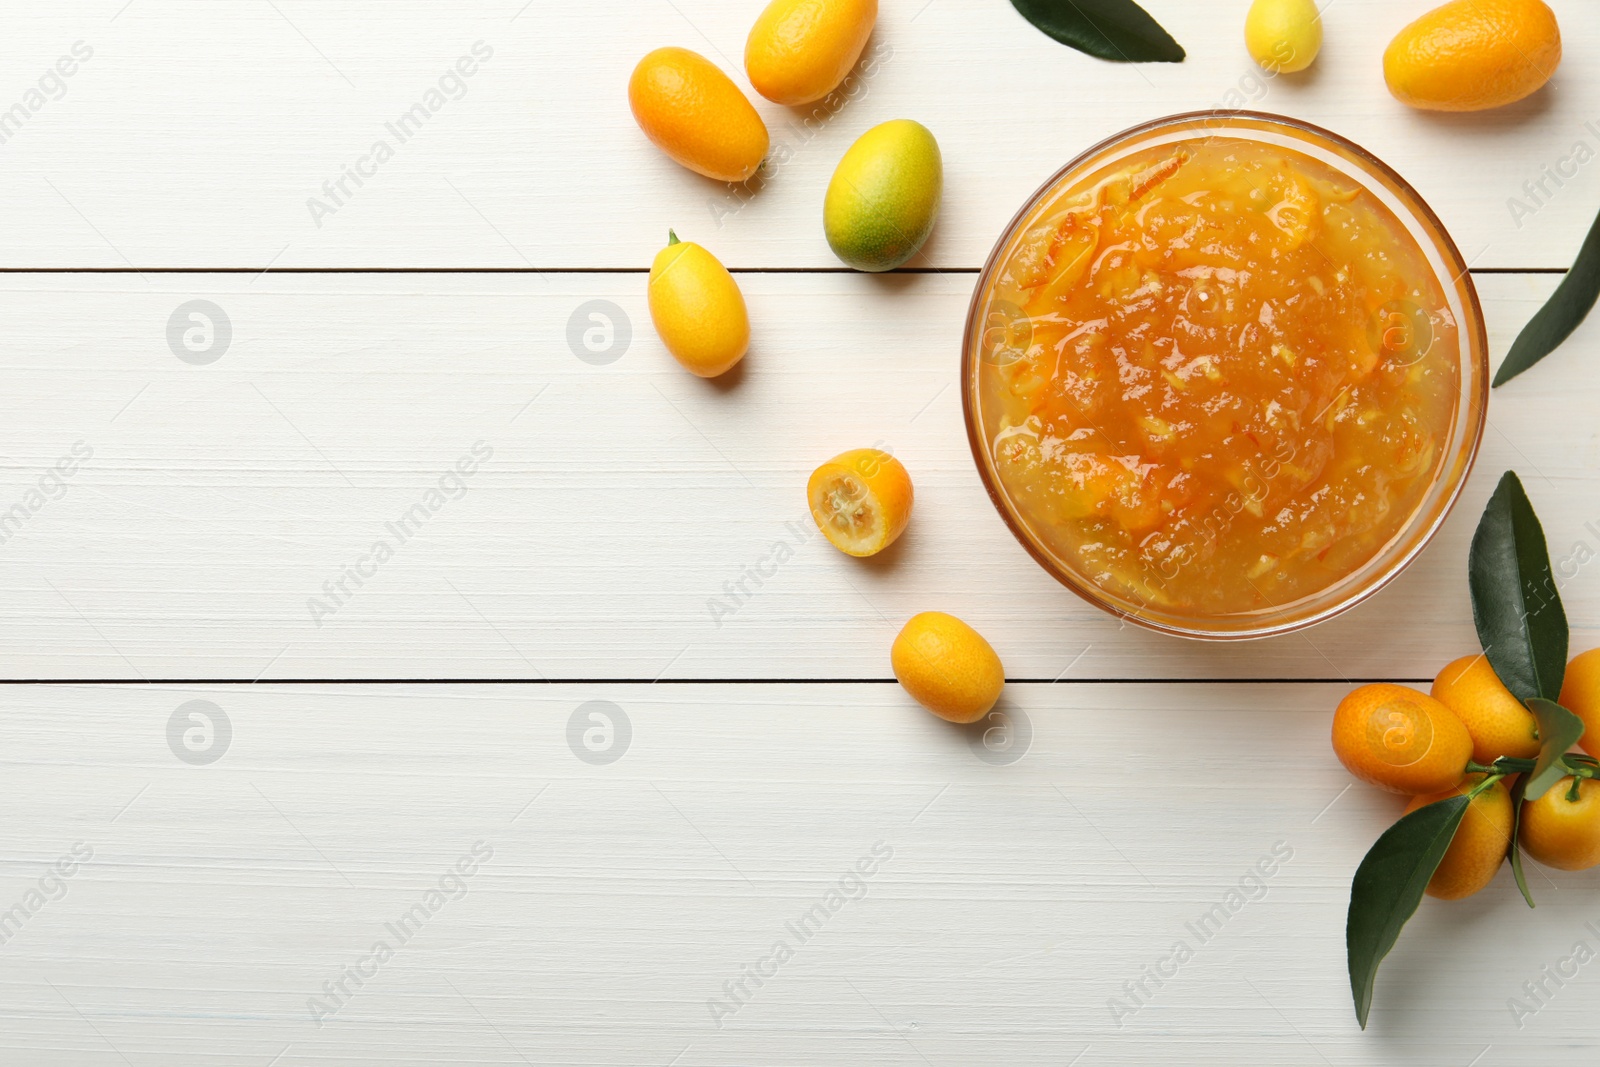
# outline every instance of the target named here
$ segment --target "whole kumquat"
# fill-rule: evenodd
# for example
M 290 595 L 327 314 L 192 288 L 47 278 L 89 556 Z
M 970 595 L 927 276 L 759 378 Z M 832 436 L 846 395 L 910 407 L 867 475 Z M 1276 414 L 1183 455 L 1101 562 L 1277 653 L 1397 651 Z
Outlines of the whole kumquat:
M 1525 802 L 1522 807 L 1519 835 L 1519 843 L 1529 855 L 1546 866 L 1569 871 L 1585 870 L 1600 864 L 1600 785 L 1593 779 L 1581 779 L 1576 799 L 1572 799 L 1573 778 L 1562 778 L 1536 800 Z
M 1456 714 L 1473 740 L 1473 761 L 1487 766 L 1500 756 L 1535 758 L 1539 753 L 1541 744 L 1536 720 L 1531 711 L 1505 688 L 1486 657 L 1481 654 L 1457 659 L 1446 666 L 1436 675 L 1430 694 Z
M 1324 33 L 1315 0 L 1255 0 L 1246 16 L 1245 37 L 1248 52 L 1264 70 L 1276 73 L 1296 73 L 1309 67 L 1320 50 Z
M 645 56 L 633 71 L 628 88 L 630 106 L 640 128 L 654 144 L 679 164 L 707 177 L 726 182 L 744 182 L 757 171 L 771 143 L 766 126 L 743 92 L 713 62 L 685 48 L 659 48 Z
M 1451 709 L 1430 696 L 1401 685 L 1380 683 L 1361 686 L 1342 699 L 1334 714 L 1331 743 L 1341 763 L 1356 777 L 1388 791 L 1413 795 L 1451 790 L 1463 777 L 1472 751 L 1472 738 Z
M 1384 54 L 1384 74 L 1392 95 L 1415 108 L 1449 111 L 1473 111 L 1504 106 L 1526 97 L 1544 86 L 1561 62 L 1561 37 L 1555 14 L 1542 0 L 1454 0 L 1426 13 L 1399 32 Z
M 878 12 L 878 0 L 772 0 L 753 26 L 746 43 L 745 64 L 750 81 L 761 95 L 779 104 L 798 106 L 818 101 L 833 92 L 853 69 L 872 31 Z
M 1573 658 L 1568 664 L 1558 702 L 1583 720 L 1586 730 L 1577 744 L 1590 755 L 1600 756 L 1600 649 L 1592 649 Z
M 744 357 L 749 346 L 750 328 L 747 307 L 736 281 L 715 256 L 697 243 L 680 241 L 674 232 L 669 230 L 669 243 L 657 254 L 649 276 L 647 298 L 652 321 L 665 346 L 684 368 L 699 377 L 712 378 L 727 372 Z
M 1445 854 L 1425 889 L 1427 895 L 1446 900 L 1462 899 L 1483 889 L 1492 881 L 1509 850 L 1513 820 L 1513 804 L 1505 780 L 1498 780 L 1472 798 Z M 1483 779 L 1483 775 L 1472 775 L 1452 789 L 1415 797 L 1406 808 L 1407 814 L 1429 804 L 1457 795 L 1466 795 Z
M 1004 684 L 1004 669 L 998 656 L 987 640 L 962 620 L 941 612 L 923 612 L 909 619 L 891 646 L 891 666 L 899 682 L 914 699 L 933 714 L 955 723 L 970 723 L 982 719 L 997 701 Z

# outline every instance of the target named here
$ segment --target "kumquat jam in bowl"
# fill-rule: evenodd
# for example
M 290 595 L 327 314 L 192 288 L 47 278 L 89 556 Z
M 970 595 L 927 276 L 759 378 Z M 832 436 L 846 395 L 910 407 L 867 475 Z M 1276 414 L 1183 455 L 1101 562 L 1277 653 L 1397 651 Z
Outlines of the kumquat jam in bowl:
M 1054 176 L 1013 219 L 979 277 L 963 341 L 963 403 L 973 454 L 995 506 L 1025 548 L 1060 582 L 1108 611 L 1160 632 L 1210 639 L 1261 637 L 1303 628 L 1353 606 L 1397 575 L 1438 530 L 1463 485 L 1483 431 L 1489 374 L 1481 309 L 1466 265 L 1438 219 L 1404 180 L 1358 146 L 1310 125 L 1265 114 L 1230 112 L 1179 115 L 1135 128 L 1091 149 Z

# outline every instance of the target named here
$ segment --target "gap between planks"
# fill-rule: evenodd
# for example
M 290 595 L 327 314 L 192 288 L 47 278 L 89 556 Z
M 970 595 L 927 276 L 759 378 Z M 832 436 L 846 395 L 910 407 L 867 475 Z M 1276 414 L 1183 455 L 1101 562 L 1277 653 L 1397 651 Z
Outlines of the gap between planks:
M 0 267 L 0 274 L 70 275 L 75 274 L 175 275 L 179 274 L 256 275 L 268 273 L 298 275 L 388 274 L 407 275 L 466 275 L 477 274 L 532 275 L 555 274 L 582 275 L 647 275 L 649 267 L 522 267 L 270 267 L 265 268 L 247 267 L 192 268 L 188 267 L 58 267 L 52 268 Z M 770 267 L 758 268 L 734 266 L 726 269 L 735 274 L 843 275 L 861 273 L 849 267 Z M 1498 267 L 1494 268 L 1470 268 L 1472 275 L 1566 275 L 1568 267 Z M 982 267 L 954 267 L 898 268 L 881 274 L 928 275 L 954 274 L 978 275 Z
M 183 677 L 147 679 L 105 678 L 34 678 L 0 679 L 0 685 L 54 686 L 307 685 L 637 685 L 833 685 L 896 684 L 894 678 L 695 678 L 673 679 L 580 677 L 548 679 L 451 677 L 413 678 L 358 678 L 316 677 L 265 679 Z M 1012 678 L 1006 684 L 1116 685 L 1121 684 L 1191 685 L 1318 684 L 1364 684 L 1374 682 L 1427 685 L 1432 679 L 1388 678 L 1166 678 L 1096 678 L 1080 679 Z M 267 268 L 271 273 L 303 275 L 370 274 L 648 274 L 648 268 L 480 268 L 460 267 L 320 268 Z M 0 274 L 259 274 L 269 272 L 249 267 L 217 268 L 150 267 L 44 268 L 0 267 Z M 748 268 L 732 267 L 730 273 L 757 274 L 858 274 L 849 267 Z M 1472 268 L 1474 275 L 1565 275 L 1568 268 Z M 913 274 L 979 274 L 982 268 L 953 267 L 949 268 L 900 268 L 886 273 Z
M 602 685 L 895 685 L 898 681 L 892 677 L 830 678 L 682 678 L 672 679 L 581 677 L 545 679 L 511 678 L 433 677 L 369 678 L 315 677 L 264 679 L 184 677 L 144 679 L 112 678 L 38 678 L 0 679 L 0 686 L 172 686 L 195 685 L 230 686 L 279 685 L 421 686 L 436 685 L 525 685 L 529 686 Z M 1432 678 L 1218 678 L 1085 678 L 1079 679 L 1007 678 L 1007 685 L 1323 685 L 1384 683 L 1422 685 L 1431 684 Z

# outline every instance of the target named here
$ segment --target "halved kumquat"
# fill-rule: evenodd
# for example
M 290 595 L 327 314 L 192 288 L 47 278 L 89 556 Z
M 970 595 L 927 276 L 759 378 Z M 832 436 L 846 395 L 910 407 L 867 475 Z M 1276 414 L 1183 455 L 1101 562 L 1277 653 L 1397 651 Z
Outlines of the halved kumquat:
M 810 511 L 820 530 L 835 547 L 850 555 L 860 557 L 871 556 L 886 548 L 902 534 L 909 520 L 913 502 L 913 484 L 904 466 L 890 454 L 875 448 L 861 448 L 842 453 L 818 467 L 810 477 L 807 491 Z

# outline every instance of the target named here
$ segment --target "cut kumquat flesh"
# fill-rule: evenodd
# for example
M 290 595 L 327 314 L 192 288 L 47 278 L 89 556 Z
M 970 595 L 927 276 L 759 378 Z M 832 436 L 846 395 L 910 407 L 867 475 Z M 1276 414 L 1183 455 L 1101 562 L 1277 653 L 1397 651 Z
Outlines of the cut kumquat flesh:
M 889 454 L 873 447 L 844 452 L 818 467 L 808 482 L 808 501 L 813 518 L 830 543 L 851 556 L 864 557 L 879 553 L 901 535 L 909 519 L 913 498 L 912 482 L 903 465 Z

